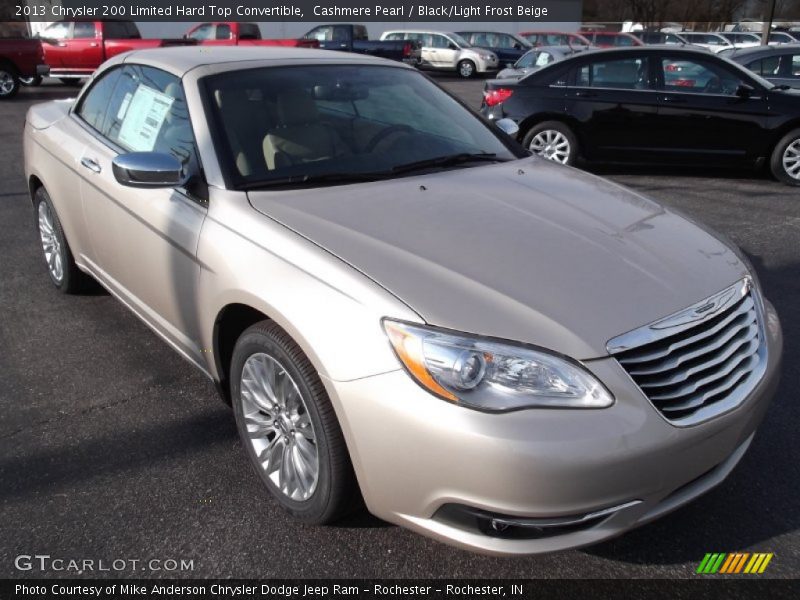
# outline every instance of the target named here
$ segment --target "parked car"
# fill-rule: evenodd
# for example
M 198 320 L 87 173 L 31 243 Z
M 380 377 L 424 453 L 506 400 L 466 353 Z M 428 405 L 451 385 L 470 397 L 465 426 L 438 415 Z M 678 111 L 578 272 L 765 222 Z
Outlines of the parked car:
M 601 31 L 582 31 L 581 33 L 585 38 L 589 40 L 592 45 L 603 48 L 641 46 L 646 45 L 639 38 L 629 33 Z
M 646 45 L 687 45 L 689 42 L 678 34 L 672 32 L 650 31 L 640 31 L 631 33 Z
M 41 42 L 38 39 L 18 38 L 6 38 L 0 39 L 0 100 L 8 99 L 16 95 L 20 87 L 22 78 L 38 78 L 47 74 L 49 70 L 45 63 Z
M 781 45 L 779 46 L 762 46 L 755 48 L 738 51 L 727 56 L 731 60 L 744 66 L 777 86 L 787 86 L 800 89 L 800 45 Z
M 733 48 L 747 48 L 759 46 L 761 45 L 761 37 L 755 33 L 743 32 L 721 32 L 718 34 L 728 40 Z
M 400 61 L 415 66 L 419 65 L 421 58 L 421 42 L 411 40 L 369 40 L 367 28 L 363 25 L 345 24 L 329 24 L 316 27 L 305 34 L 304 39 L 317 41 L 320 47 L 324 49 L 344 51 L 370 55 Z
M 456 33 L 474 46 L 488 49 L 496 54 L 501 65 L 505 65 L 512 64 L 518 60 L 529 50 L 534 46 L 524 38 L 512 34 L 496 32 L 478 31 L 460 31 Z
M 769 44 L 779 45 L 782 44 L 794 44 L 798 43 L 798 39 L 793 35 L 788 32 L 778 32 L 772 31 L 769 36 Z
M 519 33 L 519 36 L 530 42 L 534 47 L 543 46 L 560 46 L 564 45 L 569 46 L 591 46 L 591 42 L 581 34 L 573 32 L 547 31 L 529 31 Z
M 518 79 L 549 64 L 563 59 L 577 52 L 581 52 L 591 47 L 583 46 L 541 46 L 530 50 L 511 67 L 501 70 L 496 77 L 498 79 Z
M 367 508 L 378 517 L 464 548 L 512 556 L 594 544 L 672 511 L 721 483 L 746 453 L 776 388 L 782 349 L 780 322 L 741 252 L 708 230 L 619 185 L 527 155 L 508 135 L 514 123 L 487 124 L 422 74 L 402 63 L 317 50 L 241 48 L 167 48 L 129 54 L 106 63 L 73 103 L 51 102 L 30 108 L 24 131 L 25 167 L 47 274 L 57 290 L 74 292 L 88 275 L 97 280 L 218 386 L 232 407 L 241 442 L 257 476 L 277 504 L 305 523 L 328 523 L 358 506 L 357 484 Z
M 274 46 L 305 47 L 314 48 L 320 45 L 311 40 L 294 38 L 280 39 L 263 39 L 257 23 L 237 22 L 210 22 L 202 23 L 192 28 L 183 37 L 195 41 L 199 44 L 211 46 Z
M 385 31 L 381 36 L 381 41 L 394 40 L 417 41 L 421 43 L 421 59 L 419 67 L 423 69 L 454 71 L 463 78 L 468 79 L 480 74 L 496 72 L 499 68 L 499 62 L 496 54 L 486 49 L 472 46 L 469 42 L 457 34 L 448 32 L 415 30 Z
M 63 83 L 73 84 L 90 75 L 106 60 L 116 55 L 136 49 L 153 48 L 174 45 L 183 45 L 194 42 L 181 39 L 142 39 L 136 24 L 131 21 L 96 21 L 80 20 L 78 21 L 60 21 L 52 24 L 40 33 L 46 63 L 50 68 L 50 75 L 61 79 Z
M 510 118 L 520 125 L 519 140 L 536 154 L 567 164 L 574 164 L 579 156 L 590 161 L 631 161 L 640 163 L 757 166 L 767 162 L 776 178 L 789 185 L 800 185 L 800 92 L 777 87 L 739 65 L 704 51 L 680 47 L 648 47 L 589 52 L 562 60 L 519 80 L 487 81 L 481 112 L 490 119 Z
M 691 44 L 698 46 L 715 53 L 718 53 L 728 48 L 732 48 L 735 46 L 730 41 L 720 34 L 716 33 L 695 32 L 685 31 L 679 34 Z

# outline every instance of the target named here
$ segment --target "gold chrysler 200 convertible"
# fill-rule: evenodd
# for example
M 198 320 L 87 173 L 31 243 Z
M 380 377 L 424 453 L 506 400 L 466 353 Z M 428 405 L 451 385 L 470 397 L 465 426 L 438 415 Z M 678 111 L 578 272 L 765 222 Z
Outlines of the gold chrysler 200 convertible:
M 25 169 L 51 283 L 68 294 L 93 277 L 210 379 L 232 405 L 241 440 L 260 479 L 279 505 L 306 523 L 330 523 L 353 507 L 359 491 L 371 513 L 460 547 L 496 554 L 538 553 L 595 543 L 658 517 L 710 490 L 730 473 L 750 445 L 777 383 L 782 343 L 780 323 L 745 258 L 729 243 L 666 208 L 608 181 L 530 155 L 512 140 L 514 122 L 486 123 L 413 68 L 379 59 L 313 50 L 179 47 L 133 52 L 106 62 L 74 101 L 47 102 L 30 108 L 24 133 Z

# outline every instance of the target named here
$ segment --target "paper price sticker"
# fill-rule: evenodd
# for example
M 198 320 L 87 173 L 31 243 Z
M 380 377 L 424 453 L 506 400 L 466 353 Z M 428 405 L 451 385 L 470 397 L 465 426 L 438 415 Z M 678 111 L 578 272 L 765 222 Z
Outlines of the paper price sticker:
M 120 130 L 118 138 L 120 142 L 133 151 L 152 151 L 167 115 L 174 101 L 174 98 L 146 86 L 140 84 L 128 103 L 124 121 Z

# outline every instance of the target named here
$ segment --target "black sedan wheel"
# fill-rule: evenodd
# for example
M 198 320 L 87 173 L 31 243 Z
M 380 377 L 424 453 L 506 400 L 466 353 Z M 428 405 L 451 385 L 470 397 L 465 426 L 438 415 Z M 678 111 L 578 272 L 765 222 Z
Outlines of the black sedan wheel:
M 779 180 L 789 185 L 800 186 L 800 128 L 790 132 L 779 141 L 773 152 L 770 163 L 771 170 L 774 176 Z
M 535 126 L 524 136 L 523 145 L 536 155 L 552 161 L 567 165 L 574 165 L 578 154 L 578 144 L 576 136 L 566 124 L 556 121 L 546 121 Z

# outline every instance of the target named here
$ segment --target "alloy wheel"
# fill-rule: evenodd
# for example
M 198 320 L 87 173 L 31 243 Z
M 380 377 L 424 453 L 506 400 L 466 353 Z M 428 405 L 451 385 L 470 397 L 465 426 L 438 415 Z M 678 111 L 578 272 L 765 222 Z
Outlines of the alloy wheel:
M 9 71 L 0 70 L 0 96 L 12 94 L 15 88 L 15 81 L 13 76 Z
M 38 226 L 44 255 L 50 275 L 56 284 L 60 284 L 64 277 L 64 263 L 62 253 L 62 247 L 55 229 L 53 216 L 48 203 L 43 201 L 39 203 L 38 210 Z
M 534 153 L 546 159 L 564 164 L 568 162 L 570 157 L 571 149 L 569 141 L 564 134 L 556 130 L 549 129 L 538 132 L 532 139 L 529 145 L 529 149 Z
M 461 76 L 465 78 L 471 78 L 474 72 L 474 67 L 472 63 L 468 61 L 461 61 L 459 68 L 459 72 Z
M 242 369 L 240 401 L 249 439 L 259 463 L 274 486 L 290 499 L 296 501 L 307 501 L 315 491 L 319 477 L 319 456 L 315 431 L 304 399 L 297 385 L 285 368 L 273 357 L 265 353 L 255 353 L 247 359 Z
M 783 167 L 787 174 L 794 179 L 800 180 L 800 137 L 788 145 L 783 154 L 782 161 Z

